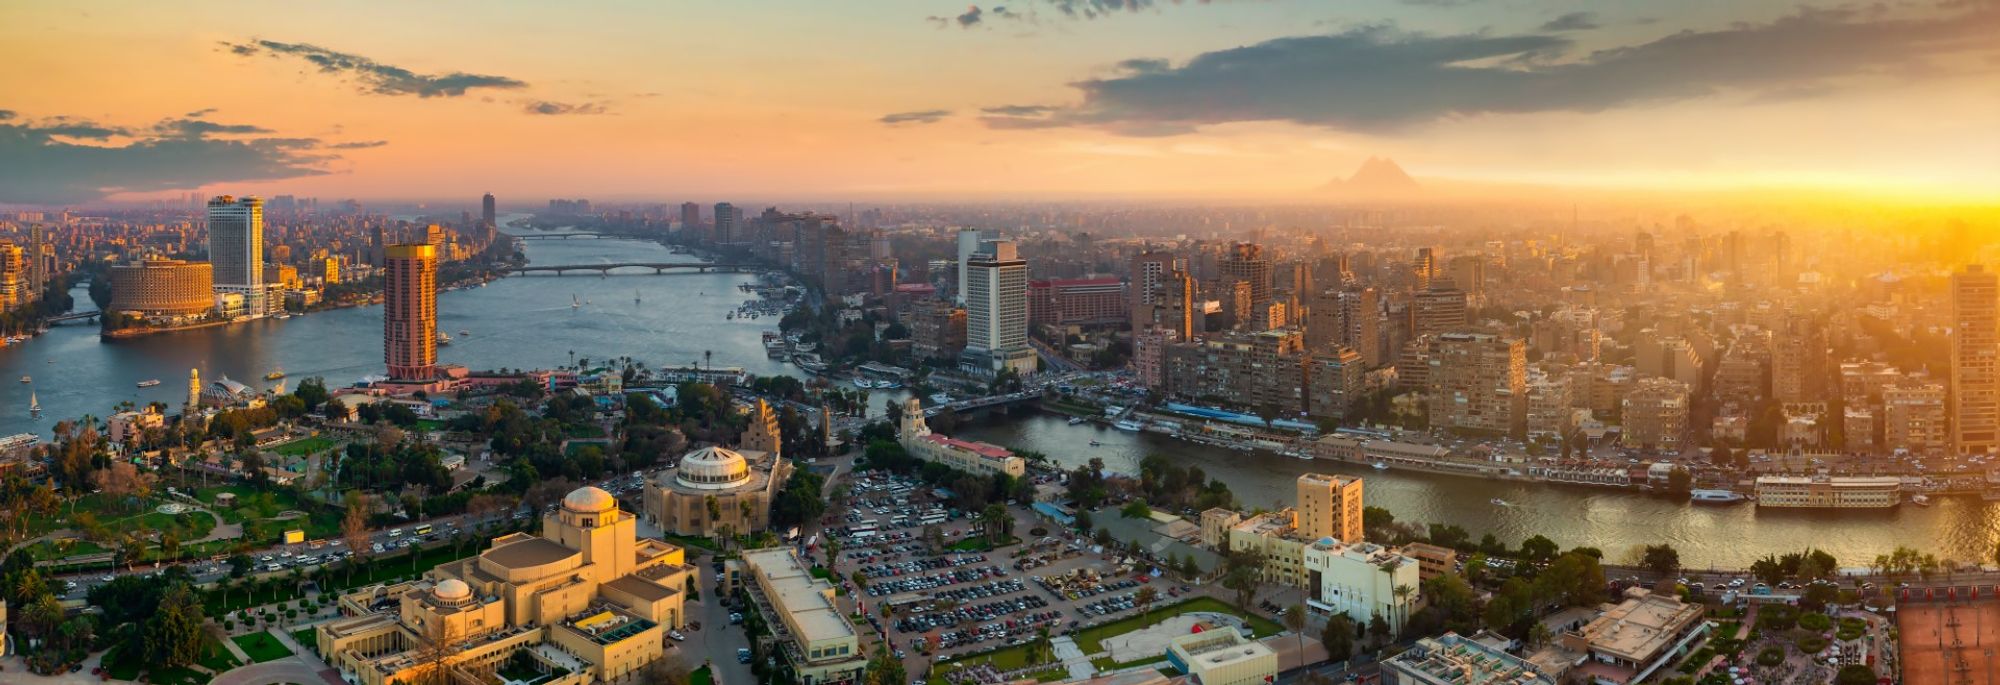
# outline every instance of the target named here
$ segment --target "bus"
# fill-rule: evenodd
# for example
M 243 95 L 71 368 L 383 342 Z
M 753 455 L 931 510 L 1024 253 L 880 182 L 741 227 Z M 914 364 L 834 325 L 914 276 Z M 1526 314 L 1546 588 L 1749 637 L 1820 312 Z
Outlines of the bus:
M 850 534 L 855 534 L 863 532 L 874 532 L 877 528 L 877 524 L 872 521 L 865 521 L 853 524 L 847 527 Z
M 418 536 L 429 535 L 433 530 L 432 525 L 426 523 L 418 526 L 414 529 L 413 534 Z
M 946 521 L 946 517 L 943 513 L 926 514 L 920 521 L 920 525 L 928 525 L 941 524 Z

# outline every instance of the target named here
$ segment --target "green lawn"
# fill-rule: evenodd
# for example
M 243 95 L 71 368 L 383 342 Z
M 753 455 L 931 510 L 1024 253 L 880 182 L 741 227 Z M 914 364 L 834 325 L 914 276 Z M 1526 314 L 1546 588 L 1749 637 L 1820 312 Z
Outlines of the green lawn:
M 707 666 L 702 666 L 689 673 L 688 681 L 689 685 L 713 685 L 713 676 L 711 667 Z
M 679 545 L 684 548 L 693 547 L 716 552 L 715 542 L 709 538 L 666 534 L 661 537 L 669 542 Z
M 254 662 L 263 663 L 291 656 L 292 652 L 275 637 L 266 632 L 257 632 L 231 638 Z
M 316 629 L 310 627 L 290 632 L 294 641 L 307 649 L 317 653 Z
M 412 578 L 440 564 L 472 554 L 475 550 L 473 545 L 469 544 L 455 552 L 450 544 L 426 550 L 419 554 L 414 567 L 406 551 L 399 550 L 392 554 L 372 558 L 365 568 L 358 569 L 350 575 L 344 567 L 330 567 L 327 586 L 321 590 L 335 592 L 376 583 L 386 582 L 401 578 Z M 284 600 L 298 599 L 298 594 L 287 575 L 276 585 L 265 583 L 253 594 L 240 589 L 233 589 L 224 596 L 213 591 L 206 593 L 203 604 L 209 616 L 219 616 L 224 613 Z
M 271 449 L 282 456 L 297 457 L 320 453 L 336 447 L 338 443 L 332 439 L 322 436 L 312 436 L 284 443 L 275 446 Z
M 1201 597 L 1176 604 L 1157 607 L 1143 615 L 1137 615 L 1080 631 L 1074 638 L 1084 654 L 1093 654 L 1103 651 L 1102 640 L 1132 631 L 1184 613 L 1199 612 L 1228 613 L 1246 619 L 1256 639 L 1282 632 L 1281 626 L 1271 620 L 1243 610 L 1215 598 Z

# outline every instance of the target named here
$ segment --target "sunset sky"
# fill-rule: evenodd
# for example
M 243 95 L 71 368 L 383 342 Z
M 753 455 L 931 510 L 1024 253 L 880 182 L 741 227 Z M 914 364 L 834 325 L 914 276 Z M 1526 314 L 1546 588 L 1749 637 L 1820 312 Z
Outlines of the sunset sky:
M 490 190 L 508 199 L 724 199 L 728 196 L 877 199 L 1148 197 L 1302 198 L 1373 156 L 1391 157 L 1429 186 L 1507 184 L 1671 191 L 1789 188 L 1990 202 L 2000 197 L 2000 1 L 1957 0 L 1845 5 L 1766 1 L 1413 0 L 1148 2 L 1144 0 L 1012 0 L 999 6 L 927 1 L 759 1 L 755 2 L 7 3 L 0 17 L 0 204 L 73 203 L 203 191 L 397 199 L 464 196 Z

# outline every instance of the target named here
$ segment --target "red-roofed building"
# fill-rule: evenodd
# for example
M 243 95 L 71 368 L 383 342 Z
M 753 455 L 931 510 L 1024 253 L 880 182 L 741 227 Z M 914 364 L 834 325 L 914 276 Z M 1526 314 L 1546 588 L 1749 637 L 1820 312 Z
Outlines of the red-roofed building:
M 940 463 L 958 470 L 980 475 L 1001 473 L 1017 478 L 1025 475 L 1025 460 L 1003 447 L 987 443 L 957 439 L 930 432 L 925 420 L 921 401 L 912 397 L 906 404 L 898 432 L 899 441 L 910 454 L 924 460 Z

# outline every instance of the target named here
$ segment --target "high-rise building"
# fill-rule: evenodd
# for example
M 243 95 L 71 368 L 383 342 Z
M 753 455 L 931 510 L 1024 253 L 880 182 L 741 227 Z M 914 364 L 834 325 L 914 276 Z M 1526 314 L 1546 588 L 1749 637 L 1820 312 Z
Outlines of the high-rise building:
M 436 301 L 437 247 L 427 244 L 388 245 L 385 254 L 386 267 L 384 299 L 384 351 L 389 374 L 395 380 L 420 381 L 433 379 L 436 369 Z
M 1772 341 L 1771 380 L 1773 398 L 1784 403 L 1821 402 L 1826 400 L 1825 388 L 1829 370 L 1826 357 L 1827 342 L 1822 327 L 1809 317 L 1801 315 L 1787 315 L 1783 329 L 1775 332 Z M 1993 332 L 1989 330 L 1987 341 L 1995 340 Z M 1993 359 L 1989 357 L 1988 366 L 1990 370 Z M 1995 292 L 1990 289 L 1986 292 L 1991 295 Z M 1989 305 L 1988 313 L 1995 310 Z M 1987 318 L 1989 325 L 1995 320 Z
M 1434 250 L 1428 247 L 1419 248 L 1411 266 L 1413 291 L 1420 291 L 1429 290 L 1438 274 L 1438 268 Z
M 727 244 L 740 241 L 744 236 L 738 235 L 742 217 L 742 212 L 730 203 L 723 202 L 714 204 L 713 213 L 714 228 L 711 237 L 712 242 L 716 244 Z
M 1305 473 L 1296 478 L 1296 526 L 1301 537 L 1308 539 L 1331 537 L 1348 544 L 1363 542 L 1363 482 L 1361 478 L 1317 473 Z
M 1266 256 L 1262 246 L 1252 243 L 1236 243 L 1230 246 L 1229 252 L 1218 261 L 1219 279 L 1225 285 L 1236 282 L 1248 283 L 1250 288 L 1247 312 L 1267 311 L 1273 297 L 1273 270 L 1271 261 Z M 1239 323 L 1245 319 L 1239 318 Z
M 1412 335 L 1420 336 L 1465 330 L 1468 323 L 1467 308 L 1467 293 L 1456 288 L 1434 286 L 1416 293 L 1413 301 L 1411 323 Z
M 256 197 L 239 198 L 225 195 L 210 199 L 207 204 L 209 258 L 213 268 L 214 284 L 218 290 L 247 293 L 260 289 L 263 284 L 263 239 L 264 225 L 262 200 Z
M 961 228 L 956 235 L 956 251 L 958 272 L 957 281 L 956 301 L 961 305 L 965 305 L 967 301 L 968 273 L 968 263 L 974 255 L 979 252 L 982 240 L 979 230 L 968 228 Z
M 0 241 L 0 310 L 13 309 L 31 300 L 29 270 L 29 265 L 25 251 L 19 246 L 9 242 Z
M 1205 316 L 1195 303 L 1196 285 L 1186 272 L 1172 271 L 1158 277 L 1150 302 L 1136 303 L 1133 313 L 1134 334 L 1156 326 L 1169 330 L 1176 339 L 1189 340 L 1203 331 L 1202 320 Z
M 684 202 L 680 207 L 680 214 L 681 230 L 685 232 L 698 230 L 701 224 L 700 207 L 696 202 Z
M 1959 454 L 1984 454 L 2000 449 L 2000 366 L 2000 302 L 2000 279 L 1979 265 L 1968 265 L 1964 270 L 1953 275 L 1951 281 L 1952 306 L 1950 407 L 1953 450 Z
M 1380 338 L 1379 328 L 1381 316 L 1380 293 L 1375 287 L 1359 288 L 1351 288 L 1341 291 L 1339 298 L 1340 319 L 1345 329 L 1340 343 L 1355 349 L 1369 367 L 1379 367 L 1388 362 Z
M 1035 354 L 1027 343 L 1028 313 L 1027 281 L 1028 271 L 1027 261 L 1019 258 L 1015 244 L 1006 240 L 987 241 L 966 263 L 964 271 L 966 278 L 967 341 L 965 365 L 988 373 L 1010 368 L 1024 375 L 1034 372 Z
M 1509 433 L 1525 430 L 1527 392 L 1525 346 L 1521 339 L 1481 333 L 1447 333 L 1436 336 L 1428 363 L 1428 384 L 1430 388 L 1430 423 L 1433 428 L 1477 430 L 1495 433 Z
M 488 229 L 494 229 L 497 225 L 497 214 L 496 199 L 494 195 L 490 193 L 485 193 L 482 198 L 482 215 L 481 213 L 482 226 Z
M 1670 378 L 1653 377 L 1638 380 L 1623 399 L 1621 443 L 1626 447 L 1636 449 L 1655 449 L 1665 453 L 1678 450 L 1687 434 L 1689 406 L 1689 385 Z
M 1950 447 L 1947 414 L 1947 390 L 1943 384 L 1933 382 L 1903 381 L 1883 387 L 1883 447 L 1893 451 L 1900 450 L 1912 455 L 1925 456 L 1943 455 Z
M 1307 413 L 1314 417 L 1346 418 L 1365 393 L 1365 366 L 1358 352 L 1346 346 L 1335 346 L 1327 349 L 1315 350 L 1308 348 L 1306 373 L 1308 389 Z

